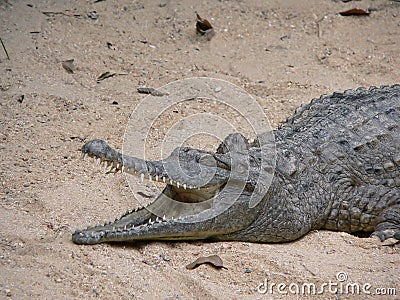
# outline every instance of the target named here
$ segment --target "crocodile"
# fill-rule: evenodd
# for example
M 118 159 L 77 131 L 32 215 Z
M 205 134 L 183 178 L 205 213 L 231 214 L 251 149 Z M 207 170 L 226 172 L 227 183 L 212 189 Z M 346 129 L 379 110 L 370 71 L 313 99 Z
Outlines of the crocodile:
M 83 156 L 93 157 L 97 163 L 110 167 L 110 172 L 124 172 L 142 179 L 164 182 L 166 187 L 155 200 L 147 206 L 129 210 L 115 221 L 74 231 L 72 241 L 77 244 L 92 244 L 107 242 L 151 240 L 194 240 L 263 242 L 270 243 L 295 241 L 313 230 L 343 231 L 361 236 L 376 236 L 381 242 L 393 244 L 400 240 L 400 84 L 389 86 L 363 88 L 325 95 L 299 107 L 294 114 L 273 131 L 274 152 L 267 142 L 261 142 L 262 134 L 251 142 L 239 133 L 229 134 L 214 153 L 188 147 L 177 147 L 167 159 L 152 161 L 125 155 L 111 148 L 104 140 L 92 140 L 82 147 Z M 256 187 L 264 180 L 270 181 L 263 190 Z M 259 201 L 250 203 L 254 194 Z M 182 206 L 195 207 L 192 212 Z M 168 216 L 162 215 L 162 211 L 168 211 Z

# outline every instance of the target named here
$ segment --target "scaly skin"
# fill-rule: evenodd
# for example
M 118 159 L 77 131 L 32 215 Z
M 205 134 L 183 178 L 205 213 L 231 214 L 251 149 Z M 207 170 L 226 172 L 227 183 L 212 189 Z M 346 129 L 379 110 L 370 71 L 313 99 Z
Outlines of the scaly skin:
M 322 229 L 350 232 L 366 232 L 378 236 L 382 241 L 389 240 L 393 242 L 400 240 L 400 84 L 388 87 L 361 89 L 321 97 L 299 108 L 278 130 L 274 131 L 276 152 L 259 141 L 249 144 L 243 136 L 236 134 L 229 135 L 214 154 L 186 147 L 176 149 L 166 161 L 145 161 L 138 158 L 128 157 L 112 149 L 104 141 L 94 140 L 83 146 L 83 153 L 111 166 L 113 171 L 123 171 L 144 178 L 167 182 L 163 193 L 148 207 L 129 212 L 112 223 L 75 231 L 71 239 L 78 244 L 92 244 L 111 241 L 157 240 L 190 240 L 199 239 L 222 240 L 237 240 L 255 242 L 285 242 L 297 239 L 311 230 Z M 259 179 L 261 184 L 271 179 L 270 189 L 257 189 L 256 184 Z M 251 206 L 251 196 L 257 196 L 262 201 Z

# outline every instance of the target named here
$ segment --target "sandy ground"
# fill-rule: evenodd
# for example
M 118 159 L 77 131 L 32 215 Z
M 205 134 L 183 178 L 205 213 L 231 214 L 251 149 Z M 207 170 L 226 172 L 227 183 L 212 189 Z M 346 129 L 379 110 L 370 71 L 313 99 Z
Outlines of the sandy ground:
M 159 87 L 175 80 L 198 76 L 220 78 L 238 85 L 254 96 L 265 112 L 274 128 L 298 106 L 320 95 L 353 88 L 386 85 L 400 83 L 400 3 L 386 0 L 349 2 L 321 0 L 305 1 L 207 1 L 195 4 L 185 0 L 178 4 L 168 0 L 146 1 L 4 1 L 0 2 L 0 35 L 11 59 L 0 47 L 0 185 L 0 299 L 70 299 L 74 298 L 129 299 L 240 299 L 302 298 L 302 294 L 292 294 L 296 286 L 312 282 L 319 290 L 326 282 L 340 283 L 337 274 L 343 271 L 348 278 L 342 283 L 370 284 L 369 295 L 361 291 L 359 295 L 343 292 L 330 293 L 325 289 L 324 297 L 330 299 L 391 299 L 400 297 L 400 246 L 383 247 L 371 239 L 333 232 L 312 232 L 300 240 L 286 244 L 255 244 L 239 242 L 206 243 L 202 242 L 176 243 L 165 242 L 79 246 L 70 242 L 73 229 L 113 219 L 129 209 L 139 205 L 129 189 L 124 174 L 108 175 L 89 161 L 81 161 L 79 149 L 88 139 L 101 138 L 121 150 L 126 125 L 135 107 L 145 96 L 136 92 L 139 86 Z M 189 271 L 184 266 L 201 256 L 218 253 L 227 268 L 220 270 L 204 265 Z M 210 41 L 195 34 L 195 10 L 214 25 L 216 34 Z M 354 7 L 371 10 L 370 16 L 344 17 L 337 13 Z M 275 285 L 273 292 L 265 291 L 266 283 L 293 285 L 283 289 L 288 295 L 281 295 Z M 62 68 L 61 61 L 75 59 L 75 71 L 72 75 Z M 107 71 L 120 74 L 96 83 L 97 76 Z M 159 129 L 171 123 L 166 114 L 157 124 Z M 169 115 L 185 115 L 185 107 L 176 107 Z M 150 187 L 142 185 L 143 193 L 153 195 Z M 393 293 L 395 288 L 398 296 L 381 296 L 376 293 Z M 215 106 L 205 105 L 211 113 L 219 109 Z

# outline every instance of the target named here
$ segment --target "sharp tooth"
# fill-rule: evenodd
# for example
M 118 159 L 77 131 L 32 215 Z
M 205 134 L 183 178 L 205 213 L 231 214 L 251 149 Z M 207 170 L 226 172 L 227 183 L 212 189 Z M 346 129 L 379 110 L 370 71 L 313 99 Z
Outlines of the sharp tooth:
M 200 190 L 200 186 L 198 186 L 198 190 Z
M 145 181 L 144 180 L 144 174 L 142 172 L 140 176 L 141 176 L 141 182 Z
M 173 183 L 173 180 L 171 178 L 170 180 L 170 185 L 174 184 Z
M 128 230 L 127 229 L 127 225 L 124 225 L 124 231 Z
M 166 221 L 166 217 L 165 215 L 162 217 L 162 221 Z
M 160 221 L 157 215 L 155 222 L 157 223 L 161 222 Z
M 152 222 L 151 217 L 148 222 L 148 224 L 152 225 L 154 222 Z
M 123 166 L 122 164 L 121 172 L 124 172 L 125 168 L 124 164 Z
M 178 181 L 177 183 L 177 187 L 179 188 L 180 187 L 180 183 Z
M 152 181 L 152 176 L 153 175 L 149 174 L 149 181 Z
M 191 185 L 189 185 L 189 189 L 192 189 L 194 187 Z
M 103 167 L 107 168 L 108 166 L 108 165 L 107 161 L 104 161 L 103 163 Z
M 157 181 L 159 180 L 159 176 L 157 174 L 155 177 L 156 182 Z
M 101 161 L 101 159 L 99 158 L 96 159 L 96 164 L 99 165 Z
M 83 160 L 85 160 L 88 156 L 88 154 L 87 153 L 83 153 Z
M 183 188 L 186 190 L 187 189 L 187 185 L 185 184 L 183 184 Z
M 162 177 L 163 182 L 165 183 L 166 181 L 166 177 Z
M 117 163 L 116 168 L 117 169 L 119 169 L 120 166 L 119 163 Z

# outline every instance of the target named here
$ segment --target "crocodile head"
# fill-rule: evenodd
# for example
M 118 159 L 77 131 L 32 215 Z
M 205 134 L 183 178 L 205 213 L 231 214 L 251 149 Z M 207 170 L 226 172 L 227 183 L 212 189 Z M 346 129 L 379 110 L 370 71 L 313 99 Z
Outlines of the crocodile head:
M 124 172 L 138 177 L 141 181 L 146 180 L 164 182 L 166 185 L 162 193 L 148 206 L 128 212 L 115 222 L 76 231 L 73 235 L 73 241 L 82 244 L 90 244 L 108 241 L 114 241 L 164 239 L 172 240 L 181 239 L 216 239 L 247 227 L 256 218 L 256 214 L 249 211 L 258 209 L 248 204 L 254 192 L 260 173 L 260 148 L 249 145 L 246 139 L 240 134 L 232 134 L 226 138 L 214 154 L 209 152 L 188 147 L 182 147 L 175 149 L 169 157 L 163 160 L 155 161 L 149 161 L 124 155 L 111 148 L 107 143 L 101 140 L 93 140 L 82 147 L 83 156 L 93 157 L 97 164 L 102 164 L 107 167 L 111 166 L 110 172 Z

